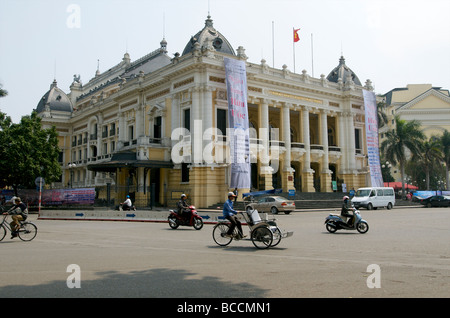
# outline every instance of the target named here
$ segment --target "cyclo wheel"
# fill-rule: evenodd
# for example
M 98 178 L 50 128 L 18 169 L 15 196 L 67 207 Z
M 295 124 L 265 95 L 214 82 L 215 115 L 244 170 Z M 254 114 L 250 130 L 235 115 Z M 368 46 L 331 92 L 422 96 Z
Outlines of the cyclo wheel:
M 215 242 L 217 244 L 220 246 L 226 246 L 232 242 L 233 238 L 231 237 L 227 237 L 225 236 L 227 233 L 230 227 L 228 224 L 224 223 L 218 223 L 218 224 L 214 226 L 212 235 Z
M 32 223 L 24 222 L 21 226 L 18 233 L 19 238 L 23 241 L 30 241 L 34 239 L 37 234 L 37 226 Z
M 5 226 L 3 225 L 1 225 L 0 230 L 0 240 L 1 242 L 6 235 L 6 231 L 7 233 Z
M 268 228 L 264 226 L 262 226 L 255 228 L 251 233 L 251 239 L 255 247 L 259 249 L 263 249 L 267 248 L 271 246 L 273 241 L 273 236 L 272 231 Z
M 282 234 L 279 228 L 277 227 L 273 232 L 273 243 L 272 241 L 271 247 L 275 247 L 276 246 L 280 243 L 282 238 Z

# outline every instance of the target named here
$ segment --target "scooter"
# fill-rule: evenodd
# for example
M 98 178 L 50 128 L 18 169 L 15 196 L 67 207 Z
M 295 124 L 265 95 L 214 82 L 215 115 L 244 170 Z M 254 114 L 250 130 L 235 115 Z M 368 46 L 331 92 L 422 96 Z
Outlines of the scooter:
M 348 230 L 356 230 L 362 234 L 366 233 L 369 229 L 368 223 L 360 216 L 360 211 L 353 207 L 353 217 L 352 224 L 347 224 L 347 217 L 342 216 L 337 214 L 330 214 L 325 220 L 326 229 L 331 233 L 335 233 L 336 231 L 341 229 Z
M 133 205 L 128 209 L 123 209 L 123 203 L 120 203 L 117 207 L 116 205 L 116 210 L 121 211 L 136 211 L 136 207 Z
M 190 214 L 190 218 L 184 217 L 183 213 L 179 214 L 173 210 L 169 210 L 170 214 L 168 218 L 168 222 L 170 227 L 173 229 L 177 229 L 180 225 L 183 226 L 193 226 L 195 230 L 200 230 L 203 226 L 203 221 L 202 217 L 198 214 L 194 206 L 190 205 L 189 208 L 191 213 Z

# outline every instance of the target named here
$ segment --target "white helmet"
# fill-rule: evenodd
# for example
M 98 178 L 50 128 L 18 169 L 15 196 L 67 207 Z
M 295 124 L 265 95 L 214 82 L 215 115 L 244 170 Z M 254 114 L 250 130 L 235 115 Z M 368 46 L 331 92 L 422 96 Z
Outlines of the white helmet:
M 344 196 L 343 199 L 344 202 L 347 198 L 348 201 L 349 197 L 348 196 Z
M 236 196 L 233 192 L 229 192 L 228 195 L 229 198 L 231 196 L 236 197 Z

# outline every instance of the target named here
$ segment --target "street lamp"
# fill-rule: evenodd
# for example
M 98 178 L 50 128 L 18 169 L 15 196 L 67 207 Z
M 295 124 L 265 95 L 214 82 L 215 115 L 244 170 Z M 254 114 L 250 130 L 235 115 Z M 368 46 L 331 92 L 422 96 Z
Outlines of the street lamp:
M 382 165 L 383 170 L 384 168 L 388 168 L 390 171 L 391 165 L 389 162 L 390 161 L 386 161 L 386 163 Z M 389 178 L 386 179 L 388 179 L 387 183 L 388 181 L 388 188 L 389 186 Z
M 75 163 L 69 163 L 68 165 L 70 173 L 70 188 L 74 187 L 73 186 L 73 177 L 74 173 L 73 169 L 77 166 L 76 165 Z

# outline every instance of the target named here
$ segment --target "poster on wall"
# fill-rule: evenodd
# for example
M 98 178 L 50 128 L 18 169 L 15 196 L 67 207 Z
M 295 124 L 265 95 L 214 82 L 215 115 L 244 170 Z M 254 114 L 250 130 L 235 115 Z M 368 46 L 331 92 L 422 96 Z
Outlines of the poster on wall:
M 380 160 L 379 149 L 378 132 L 377 109 L 375 93 L 374 92 L 363 89 L 364 104 L 365 110 L 365 128 L 366 134 L 367 152 L 371 183 L 371 186 L 376 187 L 382 187 L 384 186 L 381 169 Z
M 42 205 L 45 206 L 80 205 L 93 205 L 95 200 L 95 188 L 75 188 L 73 189 L 44 189 L 42 192 Z M 18 195 L 29 207 L 38 206 L 39 196 L 39 192 L 33 189 L 19 189 Z M 14 197 L 14 190 L 2 190 L 0 193 L 2 201 L 6 202 Z
M 224 58 L 226 79 L 228 106 L 228 136 L 230 143 L 231 174 L 230 177 L 230 188 L 250 188 L 251 183 L 251 179 L 249 139 L 249 125 L 247 101 L 247 93 L 246 66 L 244 61 L 227 58 Z

